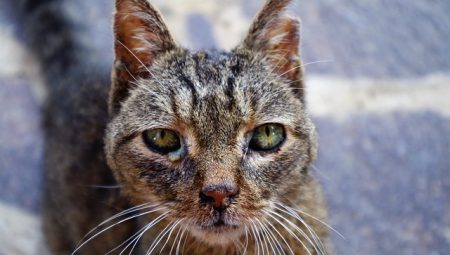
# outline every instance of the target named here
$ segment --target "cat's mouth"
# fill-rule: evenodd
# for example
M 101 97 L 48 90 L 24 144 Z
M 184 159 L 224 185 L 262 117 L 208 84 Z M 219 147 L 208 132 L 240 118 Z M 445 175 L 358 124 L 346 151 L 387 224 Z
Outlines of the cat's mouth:
M 220 232 L 232 231 L 238 229 L 239 229 L 239 227 L 238 225 L 226 223 L 223 219 L 219 219 L 217 220 L 211 224 L 205 226 L 201 226 L 201 229 L 205 231 Z
M 245 232 L 242 226 L 235 223 L 231 223 L 221 217 L 206 224 L 196 224 L 191 230 L 192 234 L 197 237 L 208 243 L 213 244 L 225 244 L 237 239 Z

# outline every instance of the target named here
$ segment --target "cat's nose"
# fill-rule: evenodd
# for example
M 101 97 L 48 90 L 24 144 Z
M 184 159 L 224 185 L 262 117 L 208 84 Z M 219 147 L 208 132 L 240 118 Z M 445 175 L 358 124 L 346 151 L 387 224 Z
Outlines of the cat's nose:
M 203 203 L 212 205 L 214 209 L 221 211 L 227 208 L 235 198 L 239 191 L 238 187 L 234 185 L 210 185 L 205 187 L 204 187 L 200 193 L 200 201 Z

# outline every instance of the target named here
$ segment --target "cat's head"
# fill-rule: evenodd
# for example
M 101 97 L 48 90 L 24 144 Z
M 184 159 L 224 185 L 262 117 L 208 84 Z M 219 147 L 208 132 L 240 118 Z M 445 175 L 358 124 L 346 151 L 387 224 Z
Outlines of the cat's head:
M 115 59 L 110 104 L 111 117 L 106 136 L 106 150 L 108 162 L 124 192 L 136 205 L 148 202 L 162 204 L 171 219 L 181 219 L 192 234 L 209 243 L 230 241 L 242 233 L 246 224 L 265 217 L 264 210 L 273 206 L 274 202 L 301 197 L 298 191 L 308 188 L 310 178 L 308 169 L 315 156 L 315 130 L 305 112 L 302 81 L 302 70 L 299 55 L 299 20 L 281 14 L 289 0 L 269 0 L 257 16 L 244 41 L 231 52 L 202 51 L 191 52 L 176 45 L 158 13 L 146 0 L 117 0 L 115 18 Z

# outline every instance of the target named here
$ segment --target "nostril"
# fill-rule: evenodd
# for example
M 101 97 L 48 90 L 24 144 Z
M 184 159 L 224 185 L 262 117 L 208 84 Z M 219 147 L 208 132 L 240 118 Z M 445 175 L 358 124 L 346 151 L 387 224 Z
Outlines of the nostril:
M 201 203 L 208 204 L 212 204 L 214 202 L 214 198 L 207 195 L 203 192 L 199 192 L 201 193 L 199 194 Z

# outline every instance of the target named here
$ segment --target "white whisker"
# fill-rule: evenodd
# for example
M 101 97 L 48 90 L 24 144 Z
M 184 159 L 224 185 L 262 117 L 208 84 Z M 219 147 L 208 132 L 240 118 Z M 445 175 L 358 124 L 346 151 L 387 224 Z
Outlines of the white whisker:
M 249 227 L 245 226 L 245 242 L 243 254 L 244 255 L 246 254 L 248 246 L 248 228 Z
M 161 206 L 159 205 L 148 205 L 151 203 L 143 203 L 145 204 L 138 205 L 127 209 L 123 211 L 112 216 L 98 224 L 97 226 L 93 228 L 87 233 L 85 235 L 80 241 L 77 246 L 88 236 L 100 227 L 108 222 L 124 215 L 132 213 L 140 210 L 149 208 L 153 206 Z
M 182 233 L 181 234 L 179 241 L 177 245 L 176 251 L 176 255 L 178 255 L 180 250 L 180 244 L 184 234 L 185 234 L 187 229 L 188 225 L 185 225 L 185 228 L 184 228 Z M 182 249 L 181 247 L 181 251 L 183 254 L 184 248 L 184 244 L 185 244 L 184 242 Z M 186 237 L 187 239 L 187 234 Z M 185 240 L 186 242 L 186 239 Z
M 174 221 L 172 221 L 161 231 L 160 232 L 154 240 L 150 247 L 149 248 L 146 253 L 146 255 L 150 255 L 155 249 L 161 241 L 164 236 L 171 230 L 172 225 Z
M 183 252 L 185 249 L 186 242 L 188 238 L 188 234 L 185 235 L 187 236 L 185 236 L 181 250 L 181 254 L 183 254 Z M 181 239 L 185 233 L 188 227 L 188 224 L 186 224 L 183 230 L 182 235 L 180 238 Z
M 145 225 L 144 227 L 139 230 L 134 234 L 132 236 L 128 238 L 120 244 L 116 246 L 116 247 L 112 249 L 108 252 L 103 255 L 107 255 L 110 254 L 118 249 L 127 243 L 129 244 L 125 246 L 125 247 L 120 254 L 122 254 L 123 251 L 126 250 L 129 245 L 134 242 L 136 236 L 137 236 L 146 229 L 148 225 Z
M 267 245 L 261 237 L 261 233 L 257 225 L 255 224 L 254 223 L 255 233 L 259 241 L 259 243 L 261 247 L 261 249 L 262 255 L 265 255 L 265 251 L 267 250 L 264 249 L 264 245 Z
M 280 74 L 274 79 L 269 82 L 269 84 L 273 82 L 275 80 L 292 71 L 296 69 L 305 67 L 309 65 L 318 63 L 322 63 L 333 62 L 329 60 L 318 60 L 320 61 L 316 61 L 310 62 L 293 67 L 286 71 L 281 74 Z
M 255 222 L 251 221 L 251 225 L 250 225 L 253 236 L 253 239 L 255 243 L 256 247 L 256 252 L 257 250 L 256 254 L 260 255 L 260 245 L 259 238 L 258 238 L 255 230 L 254 223 Z
M 88 186 L 92 188 L 107 189 L 117 189 L 123 187 L 120 185 L 90 185 Z
M 242 253 L 242 251 L 244 247 L 243 246 L 242 242 L 240 242 L 240 240 L 233 239 L 232 241 L 234 246 L 235 251 L 239 251 L 240 253 L 241 255 Z
M 131 244 L 133 244 L 132 249 L 131 249 L 129 254 L 131 254 L 134 249 L 134 248 L 140 239 L 148 229 L 149 229 L 158 223 L 166 217 L 167 217 L 168 212 L 166 212 L 154 219 L 143 227 L 143 228 L 115 248 L 107 253 L 105 255 L 109 254 L 113 252 L 123 245 L 128 242 L 128 243 L 122 250 L 119 254 L 120 255 L 124 253 L 128 248 Z M 132 239 L 131 241 L 129 240 Z
M 263 234 L 266 237 L 264 238 L 266 241 L 266 248 L 268 242 L 273 253 L 271 254 L 276 254 L 277 252 L 275 251 L 274 244 L 269 234 L 268 235 L 267 227 L 258 219 L 256 219 L 256 220 L 260 226 Z M 270 251 L 267 252 L 270 254 Z M 267 249 L 268 251 L 268 248 Z
M 136 83 L 137 85 L 139 82 L 135 76 L 130 72 L 126 65 L 123 65 L 123 66 L 128 74 L 131 76 Z
M 176 221 L 171 228 L 171 229 L 168 236 L 167 235 L 166 241 L 163 245 L 161 249 L 160 250 L 160 254 L 162 253 L 165 247 L 169 241 L 172 234 L 177 225 L 181 222 L 182 222 L 182 219 L 180 219 Z
M 116 41 L 120 44 L 135 58 L 136 58 L 136 59 L 146 70 L 147 71 L 151 74 L 150 70 L 149 69 L 135 54 L 135 53 L 130 50 L 127 46 L 120 41 L 121 40 L 116 39 Z
M 313 164 L 311 166 L 316 172 L 318 174 L 326 180 L 329 181 L 331 180 L 330 177 L 326 176 L 322 170 L 321 170 Z
M 320 248 L 318 248 L 318 244 L 317 242 L 313 242 L 309 236 L 300 228 L 294 223 L 293 222 L 282 215 L 274 211 L 271 211 L 272 214 L 277 216 L 288 223 L 290 225 L 296 230 L 300 233 L 301 237 L 302 236 L 311 244 L 318 254 L 322 254 L 322 249 Z M 305 223 L 302 218 L 300 220 L 304 225 Z M 310 232 L 314 240 L 314 236 L 311 231 Z M 277 209 L 281 210 L 278 208 L 277 208 Z M 284 212 L 283 210 L 282 212 Z
M 262 254 L 264 255 L 266 251 L 269 253 L 270 253 L 267 243 L 265 240 L 265 236 L 264 236 L 261 228 L 259 228 L 255 223 L 255 229 L 257 233 L 258 237 L 259 241 L 260 239 Z M 267 249 L 264 249 L 265 248 Z
M 325 248 L 323 243 L 320 239 L 316 233 L 303 219 L 300 215 L 299 215 L 291 208 L 281 203 L 277 203 L 277 209 L 295 218 L 301 222 L 308 230 L 316 244 L 320 249 L 322 254 L 326 254 L 324 251 Z M 284 208 L 279 208 L 282 207 Z
M 291 207 L 294 210 L 300 213 L 317 221 L 325 226 L 334 232 L 342 238 L 342 239 L 346 240 L 346 239 L 341 233 L 325 222 L 301 210 L 300 209 Z
M 274 213 L 273 211 L 269 211 L 265 210 L 263 211 L 267 213 L 266 214 L 277 222 L 292 236 L 298 241 L 301 243 L 301 244 L 305 249 L 309 255 L 312 255 L 311 251 L 307 248 L 303 241 L 289 228 L 283 223 L 271 214 L 275 214 Z M 288 222 L 290 222 L 289 220 Z
M 72 255 L 76 253 L 79 250 L 87 243 L 98 236 L 99 235 L 115 226 L 116 226 L 122 223 L 135 218 L 152 213 L 164 209 L 162 208 L 157 208 L 155 209 L 141 213 L 128 217 L 113 224 L 104 229 L 103 229 L 85 241 L 74 250 L 71 254 Z
M 292 249 L 289 244 L 284 237 L 278 230 L 269 220 L 265 219 L 265 220 L 270 227 L 278 234 L 278 237 L 279 235 L 284 243 L 285 243 L 291 254 L 291 255 L 295 255 Z
M 173 248 L 174 250 L 175 243 L 176 243 L 178 238 L 180 234 L 180 232 L 182 229 L 180 226 L 175 237 L 173 241 L 172 240 L 172 245 L 169 252 L 169 255 L 172 254 Z

